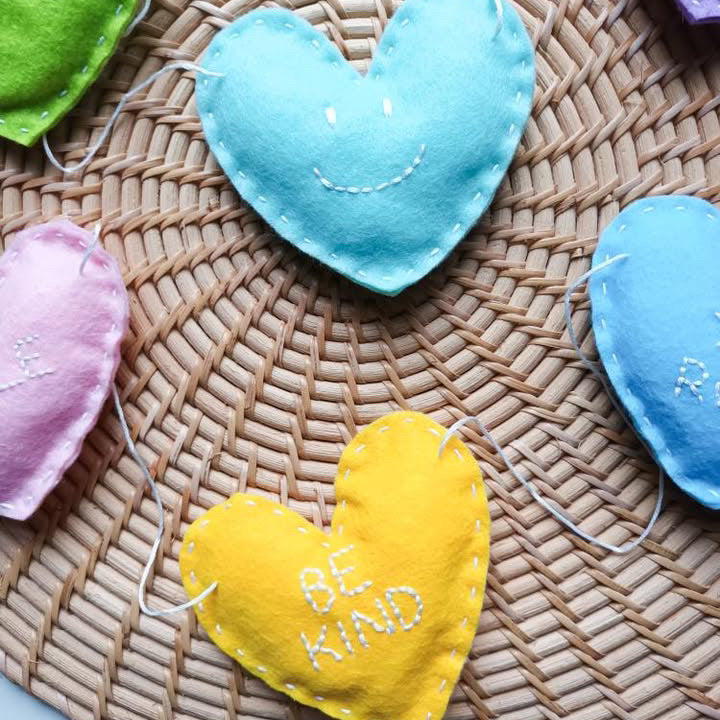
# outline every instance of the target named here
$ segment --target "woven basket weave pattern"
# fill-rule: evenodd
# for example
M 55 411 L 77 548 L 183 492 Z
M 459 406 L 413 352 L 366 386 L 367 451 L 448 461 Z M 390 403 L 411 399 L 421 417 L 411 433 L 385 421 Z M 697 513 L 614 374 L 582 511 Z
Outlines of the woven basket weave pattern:
M 103 242 L 122 266 L 131 299 L 131 326 L 118 379 L 128 423 L 159 484 L 168 519 L 166 535 L 150 586 L 149 601 L 155 607 L 184 601 L 177 559 L 182 533 L 204 510 L 240 490 L 268 495 L 326 527 L 334 509 L 333 473 L 343 447 L 360 427 L 398 407 L 424 411 L 445 426 L 464 414 L 480 414 L 523 473 L 584 529 L 619 544 L 642 530 L 656 500 L 657 470 L 573 350 L 564 327 L 562 300 L 567 285 L 587 269 L 600 232 L 632 199 L 675 191 L 720 200 L 720 30 L 683 27 L 670 1 L 515 0 L 537 50 L 537 85 L 533 113 L 513 165 L 486 217 L 436 273 L 396 299 L 379 298 L 339 278 L 276 237 L 237 195 L 207 149 L 195 108 L 193 74 L 170 73 L 128 104 L 105 149 L 79 175 L 60 177 L 39 151 L 0 143 L 0 231 L 6 248 L 19 229 L 65 214 L 84 227 L 101 221 Z M 447 711 L 453 720 L 664 719 L 720 718 L 720 522 L 673 489 L 651 537 L 629 556 L 609 556 L 565 530 L 520 488 L 472 428 L 466 435 L 485 472 L 493 524 L 489 583 L 474 647 Z M 211 643 L 190 612 L 157 620 L 139 614 L 135 591 L 158 521 L 140 471 L 125 450 L 119 423 L 109 406 L 74 467 L 30 523 L 0 522 L 0 670 L 75 720 L 230 720 L 238 717 L 295 720 L 316 715 L 243 672 Z M 156 0 L 149 15 L 122 47 L 98 84 L 49 138 L 63 162 L 79 159 L 125 91 L 171 60 L 196 61 L 214 34 L 250 7 L 237 0 Z M 388 0 L 320 0 L 293 8 L 324 31 L 359 68 L 364 70 L 395 6 Z M 585 289 L 574 296 L 576 328 L 589 355 L 595 356 Z

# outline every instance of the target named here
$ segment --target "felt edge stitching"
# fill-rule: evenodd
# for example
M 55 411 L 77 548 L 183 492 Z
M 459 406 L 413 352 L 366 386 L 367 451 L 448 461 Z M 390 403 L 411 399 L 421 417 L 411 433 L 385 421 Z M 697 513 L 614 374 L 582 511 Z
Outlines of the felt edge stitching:
M 488 209 L 504 178 L 515 156 L 531 113 L 535 86 L 535 64 L 532 44 L 526 31 L 523 31 L 526 48 L 517 52 L 517 59 L 522 62 L 523 73 L 530 66 L 531 78 L 526 91 L 517 93 L 513 110 L 520 113 L 509 126 L 508 136 L 517 136 L 513 152 L 506 155 L 502 164 L 496 163 L 490 168 L 485 166 L 477 175 L 471 191 L 472 199 L 460 208 L 460 219 L 436 242 L 436 246 L 425 255 L 423 263 L 413 266 L 391 289 L 369 281 L 364 270 L 343 269 L 336 263 L 337 255 L 323 248 L 323 257 L 318 257 L 308 249 L 314 242 L 293 227 L 292 222 L 281 211 L 277 216 L 267 208 L 267 198 L 273 195 L 269 192 L 260 192 L 253 202 L 245 197 L 235 183 L 236 176 L 248 177 L 237 165 L 233 157 L 225 149 L 224 143 L 215 131 L 215 122 L 209 128 L 206 117 L 213 119 L 213 112 L 208 109 L 213 103 L 208 99 L 215 94 L 209 89 L 205 98 L 201 88 L 197 94 L 197 106 L 210 151 L 216 158 L 240 196 L 257 211 L 279 235 L 299 249 L 355 283 L 386 296 L 395 296 L 430 273 L 448 256 Z M 252 24 L 247 19 L 254 12 L 264 12 L 255 10 L 238 18 L 239 26 L 230 31 L 235 23 L 219 33 L 210 44 L 207 52 L 215 59 L 224 48 L 225 34 L 236 40 Z M 274 24 L 292 18 L 295 30 L 312 30 L 314 41 L 319 34 L 326 46 L 339 52 L 329 39 L 304 19 L 287 9 L 264 10 L 273 13 Z M 390 43 L 396 24 L 402 27 L 401 8 L 392 16 L 378 47 L 378 52 L 390 31 Z M 509 6 L 508 16 L 523 29 L 522 21 L 513 7 Z M 490 193 L 476 192 L 477 187 L 488 185 L 495 185 Z M 498 175 L 496 182 L 484 183 L 479 179 Z M 375 61 L 379 56 L 376 51 L 368 71 L 368 76 L 375 66 Z M 203 78 L 202 87 L 208 88 L 208 78 Z M 261 184 L 253 177 L 253 185 L 257 188 Z M 222 149 L 222 154 L 216 151 L 213 145 Z M 221 47 L 210 52 L 216 43 Z M 514 30 L 513 36 L 516 40 L 519 32 Z M 203 68 L 211 70 L 203 60 Z M 430 0 L 424 0 L 425 5 L 430 4 Z M 273 200 L 273 205 L 282 205 Z
M 472 503 L 480 502 L 480 515 L 475 522 L 475 530 L 472 535 L 473 544 L 468 546 L 468 555 L 474 571 L 478 569 L 478 557 L 485 555 L 488 561 L 480 579 L 475 585 L 471 585 L 469 593 L 471 602 L 479 602 L 474 617 L 475 623 L 470 623 L 472 611 L 464 616 L 460 622 L 460 632 L 465 634 L 465 640 L 452 649 L 448 658 L 456 664 L 456 670 L 448 677 L 441 680 L 439 687 L 434 686 L 437 695 L 447 694 L 440 706 L 443 712 L 449 703 L 451 693 L 457 682 L 470 650 L 484 602 L 485 589 L 489 564 L 489 544 L 490 518 L 484 486 L 484 479 L 477 462 L 465 445 L 456 435 L 452 437 L 448 446 L 455 445 L 452 449 L 457 459 L 468 461 L 473 468 L 474 478 L 470 490 Z M 365 434 L 388 432 L 403 426 L 400 424 L 426 423 L 428 432 L 438 439 L 438 444 L 442 439 L 445 429 L 427 415 L 413 411 L 399 411 L 384 416 L 373 422 L 354 437 L 346 447 L 341 457 L 335 482 L 336 487 L 349 481 L 351 470 L 341 473 L 344 458 L 353 449 L 360 453 L 370 441 L 372 437 L 364 438 Z M 336 517 L 338 524 L 338 538 L 342 535 L 342 525 L 340 515 L 347 511 L 344 499 L 341 507 L 337 509 L 331 520 L 331 527 L 335 533 Z M 428 711 L 420 720 L 430 720 L 441 715 L 434 716 L 432 711 Z M 484 548 L 477 548 L 476 544 L 483 541 L 484 537 L 487 541 Z M 371 720 L 370 717 L 361 716 L 361 720 Z M 316 706 L 322 710 L 329 713 L 327 709 Z M 476 492 L 479 484 L 481 492 Z M 426 692 L 431 695 L 429 686 Z M 342 716 L 333 715 L 340 720 Z
M 477 603 L 477 609 L 468 613 L 459 624 L 459 632 L 466 637 L 449 652 L 449 658 L 457 669 L 441 680 L 439 687 L 430 685 L 419 694 L 446 696 L 440 708 L 446 708 L 470 650 L 483 605 L 489 560 L 489 542 L 490 520 L 482 473 L 475 459 L 459 438 L 455 437 L 450 441 L 457 446 L 453 450 L 458 459 L 469 462 L 474 471 L 474 480 L 471 484 L 471 502 L 480 503 L 480 515 L 475 522 L 475 531 L 472 535 L 473 544 L 467 546 L 468 561 L 475 571 L 480 568 L 479 557 L 486 557 L 485 570 L 477 581 L 469 587 L 470 602 Z M 266 683 L 303 704 L 319 709 L 339 720 L 344 720 L 353 713 L 348 707 L 335 711 L 336 702 L 329 708 L 326 699 L 284 678 L 275 677 L 274 672 L 251 657 L 241 648 L 235 648 L 233 652 L 226 650 L 213 635 L 221 636 L 224 630 L 218 622 L 213 629 L 199 618 L 208 633 L 221 650 L 253 674 L 259 674 Z M 417 412 L 400 411 L 383 416 L 360 431 L 346 446 L 341 456 L 335 480 L 335 486 L 348 481 L 351 470 L 341 471 L 343 460 L 351 451 L 362 452 L 371 440 L 367 435 L 385 432 L 416 421 L 428 424 L 427 430 L 440 441 L 445 430 L 429 417 Z M 194 521 L 183 539 L 179 559 L 182 582 L 189 597 L 196 591 L 190 584 L 198 582 L 194 570 L 185 571 L 183 566 L 194 551 L 198 532 L 209 524 L 211 517 L 223 508 L 229 509 L 238 498 L 246 505 L 260 505 L 282 515 L 286 511 L 270 499 L 241 492 L 234 495 L 224 503 L 218 503 Z M 347 509 L 345 499 L 337 505 L 331 521 L 331 534 L 340 538 L 343 532 L 336 528 L 336 517 Z M 324 535 L 322 530 L 305 519 L 305 525 Z M 202 602 L 195 608 L 198 616 L 206 611 Z M 432 720 L 433 712 L 429 711 L 421 720 Z M 360 715 L 361 720 L 369 720 L 371 716 Z M 322 542 L 323 547 L 329 547 L 329 542 Z
M 706 507 L 720 510 L 720 499 L 713 501 L 699 494 L 698 483 L 685 473 L 673 455 L 663 433 L 650 419 L 643 402 L 630 388 L 619 359 L 619 350 L 606 318 L 613 304 L 601 277 L 591 277 L 590 289 L 592 325 L 599 353 L 614 390 L 630 413 L 633 428 L 650 446 L 658 461 L 677 485 Z M 711 219 L 715 222 L 720 221 L 720 212 L 712 205 L 703 199 L 682 195 L 665 195 L 638 199 L 617 216 L 603 234 L 612 230 L 615 234 L 606 241 L 616 244 L 627 223 L 640 213 L 647 212 L 656 205 L 675 205 L 678 210 L 688 211 L 688 207 L 680 207 L 677 203 L 688 203 L 691 207 L 690 211 Z M 601 240 L 593 257 L 593 266 L 600 250 L 606 252 Z
M 118 4 L 114 11 L 109 11 L 106 20 L 99 27 L 100 33 L 95 45 L 91 47 L 90 54 L 84 57 L 85 62 L 82 68 L 70 74 L 66 82 L 66 87 L 59 93 L 48 96 L 32 105 L 32 109 L 24 108 L 20 109 L 14 108 L 0 113 L 0 137 L 4 137 L 25 147 L 30 147 L 36 143 L 40 136 L 49 131 L 63 119 L 80 101 L 97 79 L 115 52 L 123 36 L 123 32 L 133 19 L 139 0 L 117 0 Z M 6 118 L 13 122 L 16 115 L 29 113 L 40 116 L 37 129 L 20 128 L 19 132 L 12 131 L 8 128 Z M 108 43 L 104 42 L 111 36 L 118 18 L 122 18 L 113 42 Z M 77 78 L 84 78 L 86 82 L 76 85 Z M 118 8 L 122 8 L 126 13 L 118 12 Z
M 43 467 L 26 481 L 35 499 L 41 498 L 39 504 L 52 492 L 68 469 L 80 455 L 85 440 L 97 423 L 108 396 L 121 360 L 121 342 L 127 331 L 129 320 L 129 305 L 126 298 L 111 330 L 103 336 L 104 362 L 99 366 L 97 386 L 102 386 L 102 380 L 107 371 L 108 383 L 93 410 L 91 403 L 80 418 L 80 434 L 68 435 L 61 450 L 44 456 Z M 52 241 L 59 241 L 75 249 L 77 243 L 85 242 L 84 234 L 91 240 L 91 233 L 63 218 L 58 218 L 39 226 L 31 227 L 19 233 L 15 241 L 0 258 L 0 289 L 10 268 L 14 266 L 27 246 L 36 240 L 38 232 L 50 232 Z M 125 285 L 114 258 L 98 245 L 89 261 L 104 264 L 111 275 L 108 288 L 126 293 Z M 21 520 L 25 520 L 37 510 L 19 511 L 14 504 L 9 508 L 4 502 L 0 506 L 0 516 Z M 114 315 L 115 303 L 108 303 L 109 315 Z M 117 341 L 113 343 L 112 338 L 119 331 Z M 92 398 L 96 394 L 93 390 L 87 397 Z M 52 475 L 50 482 L 44 479 Z M 62 233 L 62 238 L 58 237 L 57 233 Z M 59 455 L 61 460 L 54 460 Z

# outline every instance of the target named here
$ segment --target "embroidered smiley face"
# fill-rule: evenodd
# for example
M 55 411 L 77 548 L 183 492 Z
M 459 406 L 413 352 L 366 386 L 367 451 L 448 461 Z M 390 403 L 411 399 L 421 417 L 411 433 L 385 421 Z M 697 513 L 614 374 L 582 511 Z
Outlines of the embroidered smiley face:
M 216 36 L 205 55 L 203 66 L 221 76 L 201 79 L 197 87 L 197 104 L 210 148 L 240 193 L 284 238 L 361 285 L 391 296 L 423 277 L 453 249 L 488 206 L 513 157 L 529 114 L 534 90 L 533 49 L 514 7 L 504 3 L 499 32 L 497 3 L 462 0 L 406 0 L 387 26 L 366 75 L 362 76 L 324 35 L 293 13 L 278 9 L 259 9 L 246 14 Z
M 197 519 L 186 533 L 179 561 L 187 595 L 196 597 L 217 581 L 217 588 L 196 606 L 198 618 L 215 643 L 230 656 L 275 688 L 334 717 L 367 720 L 395 719 L 440 720 L 471 644 L 482 602 L 489 552 L 489 515 L 478 464 L 459 440 L 452 438 L 443 452 L 438 452 L 445 430 L 422 414 L 402 412 L 381 418 L 359 434 L 343 452 L 336 480 L 337 505 L 329 534 L 288 509 L 265 498 L 239 494 Z

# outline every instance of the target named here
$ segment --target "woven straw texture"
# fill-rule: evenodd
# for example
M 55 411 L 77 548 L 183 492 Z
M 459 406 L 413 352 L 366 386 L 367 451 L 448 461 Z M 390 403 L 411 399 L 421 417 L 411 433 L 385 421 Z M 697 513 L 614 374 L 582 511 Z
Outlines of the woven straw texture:
M 720 30 L 687 28 L 667 1 L 515 0 L 536 46 L 538 77 L 533 113 L 513 166 L 486 217 L 437 272 L 396 299 L 378 298 L 330 273 L 275 236 L 233 190 L 206 147 L 195 108 L 193 74 L 170 72 L 130 102 L 102 151 L 81 174 L 63 177 L 35 150 L 0 143 L 0 228 L 6 249 L 18 230 L 64 213 L 83 226 L 103 222 L 103 242 L 123 268 L 131 299 L 131 328 L 117 380 L 130 426 L 159 483 L 169 523 L 148 596 L 155 607 L 184 601 L 177 558 L 183 531 L 201 512 L 239 490 L 267 495 L 326 527 L 334 509 L 333 472 L 344 444 L 364 425 L 395 408 L 422 410 L 446 426 L 464 414 L 480 413 L 511 457 L 549 499 L 585 528 L 619 544 L 642 529 L 656 500 L 657 469 L 613 409 L 605 392 L 577 360 L 563 323 L 562 298 L 568 283 L 585 271 L 601 230 L 633 199 L 650 194 L 682 192 L 720 200 Z M 650 538 L 628 556 L 610 556 L 567 532 L 521 489 L 472 429 L 466 435 L 485 472 L 493 524 L 489 584 L 474 646 L 448 710 L 448 719 L 684 719 L 720 716 L 720 522 L 673 488 Z M 0 522 L 0 671 L 76 720 L 227 720 L 238 717 L 295 720 L 316 716 L 239 669 L 208 640 L 191 612 L 156 620 L 139 614 L 135 589 L 154 534 L 157 515 L 109 405 L 74 467 L 30 522 Z M 170 61 L 198 59 L 216 31 L 249 8 L 241 0 L 156 0 L 147 18 L 122 47 L 101 80 L 49 139 L 63 162 L 76 161 L 99 131 L 123 92 Z M 395 7 L 390 0 L 318 0 L 293 8 L 328 34 L 351 62 L 364 69 Z M 575 295 L 575 323 L 588 353 L 594 355 L 585 288 Z

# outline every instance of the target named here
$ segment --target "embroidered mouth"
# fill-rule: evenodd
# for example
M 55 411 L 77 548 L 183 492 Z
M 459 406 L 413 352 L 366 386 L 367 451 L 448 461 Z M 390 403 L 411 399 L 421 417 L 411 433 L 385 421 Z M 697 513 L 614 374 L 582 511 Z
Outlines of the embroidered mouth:
M 421 163 L 425 154 L 426 144 L 421 144 L 417 154 L 409 165 L 399 174 L 391 179 L 373 186 L 368 185 L 364 186 L 338 185 L 329 179 L 316 167 L 312 170 L 320 183 L 329 190 L 340 193 L 355 194 L 367 194 L 375 192 L 379 192 L 400 184 L 409 178 Z

